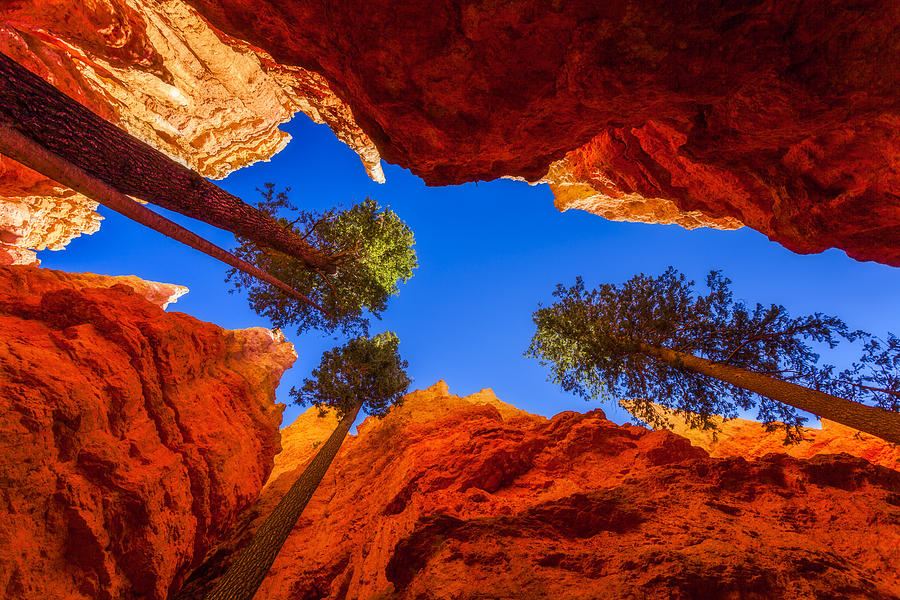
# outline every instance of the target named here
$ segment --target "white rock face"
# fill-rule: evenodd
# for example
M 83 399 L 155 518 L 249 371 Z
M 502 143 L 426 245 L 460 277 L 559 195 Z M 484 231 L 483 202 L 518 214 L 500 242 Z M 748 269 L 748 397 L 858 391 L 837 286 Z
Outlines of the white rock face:
M 40 264 L 34 251 L 47 249 L 60 250 L 74 238 L 82 234 L 92 234 L 99 229 L 102 217 L 94 212 L 98 205 L 84 196 L 61 188 L 59 196 L 24 196 L 16 198 L 0 198 L 0 265 Z

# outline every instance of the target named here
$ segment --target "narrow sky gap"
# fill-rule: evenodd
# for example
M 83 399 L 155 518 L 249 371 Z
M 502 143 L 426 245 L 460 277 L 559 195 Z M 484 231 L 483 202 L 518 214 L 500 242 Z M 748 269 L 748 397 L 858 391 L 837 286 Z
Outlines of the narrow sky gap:
M 656 275 L 672 264 L 702 285 L 708 269 L 722 269 L 733 281 L 734 295 L 749 302 L 784 304 L 792 314 L 823 312 L 841 316 L 848 324 L 880 335 L 887 331 L 900 332 L 900 269 L 854 261 L 838 250 L 807 256 L 796 255 L 749 229 L 727 232 L 703 229 L 690 232 L 675 226 L 616 223 L 579 211 L 557 212 L 549 188 L 506 180 L 430 189 L 406 170 L 386 164 L 387 184 L 379 185 L 368 179 L 358 157 L 327 129 L 300 115 L 284 127 L 295 139 L 271 161 L 240 170 L 218 184 L 249 202 L 258 200 L 255 188 L 270 180 L 280 188 L 290 185 L 292 202 L 307 209 L 323 209 L 336 204 L 349 205 L 368 196 L 393 208 L 415 231 L 420 269 L 391 301 L 382 321 L 373 320 L 372 333 L 392 329 L 398 334 L 415 390 L 445 378 L 453 394 L 466 395 L 489 386 L 501 399 L 531 412 L 550 416 L 564 410 L 602 409 L 617 423 L 628 421 L 628 415 L 618 406 L 587 403 L 546 382 L 546 374 L 537 363 L 522 356 L 533 331 L 531 314 L 539 302 L 549 303 L 556 283 L 570 284 L 578 274 L 589 284 L 621 282 L 640 272 Z M 271 325 L 248 309 L 245 297 L 227 293 L 225 265 L 101 208 L 106 219 L 98 234 L 77 238 L 62 252 L 40 252 L 43 267 L 114 275 L 133 274 L 146 279 L 187 285 L 192 291 L 169 308 L 229 328 Z M 289 402 L 288 392 L 318 364 L 321 352 L 344 341 L 311 332 L 299 337 L 292 331 L 285 332 L 301 356 L 279 386 L 278 401 Z M 167 211 L 161 213 L 227 249 L 235 245 L 231 234 Z M 840 364 L 854 359 L 856 349 L 848 348 L 825 359 Z M 282 425 L 289 425 L 303 409 L 289 405 Z

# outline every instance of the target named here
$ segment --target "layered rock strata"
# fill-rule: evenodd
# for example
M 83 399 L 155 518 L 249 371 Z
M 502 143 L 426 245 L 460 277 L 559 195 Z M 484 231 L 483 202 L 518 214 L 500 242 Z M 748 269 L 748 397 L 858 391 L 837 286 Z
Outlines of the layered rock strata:
M 275 385 L 296 357 L 291 345 L 266 328 L 230 331 L 160 308 L 185 288 L 127 278 L 69 274 L 30 267 L 0 267 L 0 481 L 0 598 L 165 599 L 203 555 L 230 528 L 238 513 L 256 498 L 278 451 L 281 407 L 273 403 Z
M 442 381 L 426 390 L 413 393 L 383 421 L 368 419 L 347 440 L 255 598 L 339 599 L 614 598 L 895 598 L 900 596 L 900 579 L 895 568 L 900 537 L 900 473 L 846 454 L 816 456 L 806 461 L 779 454 L 748 460 L 738 457 L 714 458 L 679 435 L 610 423 L 601 412 L 562 413 L 549 420 L 520 411 L 496 399 L 489 389 L 466 398 L 451 395 Z M 284 449 L 257 504 L 245 514 L 233 538 L 213 552 L 185 590 L 187 597 L 202 598 L 203 581 L 215 576 L 290 485 L 336 423 L 333 417 L 322 419 L 311 409 L 283 432 Z
M 339 138 L 359 153 L 371 177 L 383 182 L 378 150 L 355 123 L 348 107 L 334 95 L 325 79 L 311 71 L 275 63 L 267 53 L 217 31 L 182 0 L 106 0 L 84 3 L 66 1 L 27 0 L 5 7 L 0 29 L 0 50 L 106 119 L 205 176 L 218 179 L 243 166 L 267 159 L 284 148 L 291 136 L 277 128 L 300 110 L 318 123 L 327 123 Z M 59 249 L 80 233 L 93 233 L 99 226 L 95 203 L 6 158 L 0 158 L 0 264 L 26 264 L 36 261 L 31 250 Z
M 83 234 L 93 234 L 99 229 L 102 217 L 95 212 L 99 204 L 82 195 L 62 186 L 51 186 L 47 180 L 43 192 L 37 195 L 17 195 L 21 190 L 15 190 L 5 197 L 0 197 L 0 265 L 40 264 L 35 251 L 46 250 L 61 250 L 73 239 Z M 10 166 L 8 160 L 6 165 L 0 156 L 0 170 Z M 40 176 L 29 169 L 29 174 Z

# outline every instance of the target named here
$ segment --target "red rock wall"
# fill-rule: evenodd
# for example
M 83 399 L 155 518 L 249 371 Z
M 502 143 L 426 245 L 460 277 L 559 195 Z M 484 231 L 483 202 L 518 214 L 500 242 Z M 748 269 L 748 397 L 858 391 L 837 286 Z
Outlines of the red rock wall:
M 691 444 L 707 451 L 712 457 L 742 457 L 748 459 L 759 458 L 771 453 L 785 454 L 797 458 L 809 458 L 821 454 L 836 454 L 845 453 L 862 458 L 874 464 L 900 471 L 900 446 L 871 435 L 825 419 L 821 419 L 821 428 L 804 427 L 799 430 L 804 440 L 795 444 L 784 446 L 784 429 L 766 431 L 765 426 L 757 421 L 741 419 L 724 420 L 715 416 L 716 432 L 693 429 L 686 424 L 683 417 L 671 410 L 659 405 L 654 405 L 658 413 L 669 421 L 671 431 L 689 440 Z M 619 401 L 625 409 L 629 411 L 629 402 Z
M 364 2 L 257 0 L 189 0 L 216 28 L 265 49 L 281 64 L 298 65 L 323 74 L 388 161 L 408 168 L 434 186 L 509 175 L 542 178 L 551 163 L 566 158 L 566 173 L 606 197 L 662 199 L 709 217 L 732 217 L 800 253 L 839 247 L 855 258 L 900 264 L 900 4 L 887 0 L 836 0 L 824 5 L 816 0 L 762 0 L 739 2 L 624 0 L 618 2 L 525 0 L 498 3 L 472 0 Z
M 164 303 L 178 286 L 165 290 L 158 284 L 145 285 L 130 278 L 73 275 L 29 267 L 0 268 L 0 563 L 0 597 L 10 599 L 165 599 L 171 586 L 179 585 L 187 570 L 230 527 L 239 511 L 255 499 L 278 451 L 281 408 L 273 403 L 275 384 L 295 358 L 292 347 L 263 329 L 227 331 L 179 313 L 167 313 L 144 297 Z
M 900 597 L 900 577 L 896 569 L 900 539 L 900 473 L 846 454 L 820 455 L 804 461 L 777 454 L 758 459 L 714 458 L 677 435 L 610 423 L 600 411 L 561 414 L 549 420 L 516 409 L 497 400 L 488 389 L 465 399 L 450 395 L 442 383 L 408 396 L 405 404 L 382 421 L 368 419 L 344 445 L 255 598 L 259 599 L 470 600 L 489 598 L 603 599 L 798 598 L 886 599 Z M 336 422 L 332 419 L 319 420 L 311 409 L 283 433 L 284 450 L 257 505 L 245 514 L 237 537 L 211 554 L 204 576 L 209 577 L 277 502 Z
M 80 4 L 65 0 L 12 2 L 0 24 L 0 48 L 106 118 L 207 175 L 218 176 L 278 151 L 288 139 L 276 126 L 299 109 L 328 126 L 360 155 L 372 178 L 382 180 L 379 153 L 436 185 L 514 175 L 551 183 L 560 209 L 579 208 L 613 219 L 725 228 L 749 225 L 798 253 L 840 247 L 854 258 L 900 265 L 900 23 L 900 4 L 887 0 L 801 0 L 759 0 L 739 2 L 624 0 L 618 2 L 525 0 L 499 3 L 467 0 L 333 3 L 325 0 L 186 0 L 136 0 L 105 0 Z M 96 224 L 68 206 L 89 204 L 12 163 L 0 160 L 0 194 L 20 197 L 31 222 L 62 211 L 65 231 L 53 248 Z M 13 246 L 0 261 L 30 260 L 20 248 L 39 247 L 44 223 L 22 226 L 19 212 L 0 216 L 0 228 Z

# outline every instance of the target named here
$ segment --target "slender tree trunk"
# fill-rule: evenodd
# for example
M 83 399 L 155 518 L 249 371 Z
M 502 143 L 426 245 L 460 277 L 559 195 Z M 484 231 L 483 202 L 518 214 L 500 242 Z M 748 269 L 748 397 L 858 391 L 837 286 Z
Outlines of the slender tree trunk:
M 741 388 L 758 394 L 894 443 L 900 443 L 900 413 L 872 407 L 731 365 L 719 363 L 663 347 L 641 343 L 637 345 L 641 351 L 670 365 L 713 377 Z
M 202 221 L 253 241 L 261 247 L 272 247 L 301 261 L 312 269 L 333 273 L 336 269 L 329 259 L 295 233 L 281 226 L 266 214 L 228 193 L 199 175 L 96 115 L 0 52 L 0 123 L 19 130 L 25 136 L 120 192 Z M 30 168 L 35 168 L 26 161 L 20 161 Z
M 292 297 L 310 305 L 323 312 L 328 313 L 312 300 L 271 275 L 145 207 L 44 148 L 17 130 L 0 121 L 0 153 L 29 166 L 40 173 L 83 194 L 133 220 L 175 240 L 187 245 L 276 287 Z
M 341 420 L 331 435 L 287 493 L 259 528 L 235 562 L 216 583 L 206 600 L 248 600 L 252 599 L 305 507 L 322 480 L 360 410 L 361 403 Z

